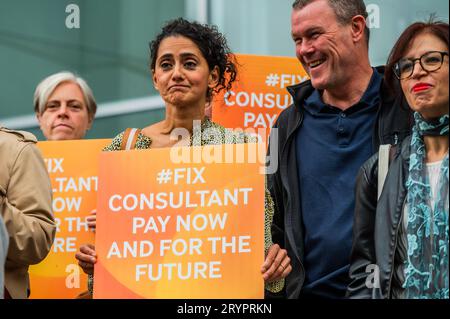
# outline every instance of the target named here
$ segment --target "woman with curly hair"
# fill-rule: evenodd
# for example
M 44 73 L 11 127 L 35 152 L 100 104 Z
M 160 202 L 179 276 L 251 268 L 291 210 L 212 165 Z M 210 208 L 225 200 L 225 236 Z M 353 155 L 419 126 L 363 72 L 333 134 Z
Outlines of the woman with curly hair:
M 180 18 L 169 22 L 163 27 L 162 31 L 150 45 L 150 64 L 154 85 L 165 102 L 166 114 L 163 120 L 139 130 L 128 130 L 119 134 L 105 150 L 114 151 L 133 148 L 142 149 L 171 147 L 184 141 L 184 145 L 193 146 L 244 143 L 255 141 L 244 133 L 234 133 L 211 121 L 205 114 L 205 107 L 212 99 L 212 95 L 223 89 L 229 90 L 236 77 L 236 63 L 223 35 L 215 27 L 192 22 Z M 266 288 L 273 292 L 279 292 L 283 285 L 283 280 L 291 271 L 290 260 L 285 250 L 271 243 L 270 226 L 273 216 L 273 203 L 266 189 L 265 210 L 265 245 L 267 257 L 261 271 L 263 277 L 267 284 Z M 93 265 L 96 261 L 94 246 L 90 245 L 83 245 L 76 256 L 82 269 L 90 275 L 89 289 L 92 294 Z

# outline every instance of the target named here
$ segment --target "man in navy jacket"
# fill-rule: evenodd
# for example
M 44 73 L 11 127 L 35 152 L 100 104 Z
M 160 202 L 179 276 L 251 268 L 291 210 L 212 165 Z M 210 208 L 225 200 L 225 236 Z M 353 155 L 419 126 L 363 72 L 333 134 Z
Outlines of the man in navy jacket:
M 409 134 L 411 117 L 409 109 L 387 91 L 383 84 L 383 69 L 371 67 L 368 54 L 369 30 L 366 25 L 367 12 L 363 0 L 298 0 L 294 3 L 291 17 L 292 35 L 296 49 L 296 55 L 310 77 L 309 81 L 287 88 L 294 100 L 294 104 L 281 113 L 273 129 L 277 131 L 278 139 L 270 139 L 271 148 L 276 150 L 271 160 L 276 156 L 279 164 L 277 171 L 269 176 L 269 188 L 275 203 L 275 214 L 272 226 L 273 242 L 286 249 L 291 260 L 292 271 L 286 279 L 284 296 L 288 298 L 344 298 L 349 279 L 348 275 L 354 211 L 354 185 L 358 169 L 373 154 L 378 151 L 379 144 L 396 144 Z

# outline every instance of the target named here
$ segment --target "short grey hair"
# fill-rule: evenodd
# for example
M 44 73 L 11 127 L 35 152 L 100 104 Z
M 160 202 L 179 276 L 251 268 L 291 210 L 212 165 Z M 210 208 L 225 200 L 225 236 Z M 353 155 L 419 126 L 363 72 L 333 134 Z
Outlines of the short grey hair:
M 341 25 L 346 25 L 351 23 L 352 18 L 358 15 L 363 16 L 367 21 L 368 15 L 365 4 L 363 0 L 327 0 L 330 6 L 336 14 L 337 20 Z M 295 0 L 292 6 L 294 10 L 299 10 L 312 3 L 318 0 Z M 369 43 L 370 35 L 370 31 L 366 24 L 365 32 L 367 44 Z
M 43 114 L 44 112 L 49 98 L 54 91 L 60 84 L 70 82 L 77 84 L 80 88 L 84 98 L 84 102 L 86 103 L 88 113 L 90 118 L 93 119 L 95 115 L 97 109 L 97 105 L 92 91 L 84 79 L 75 75 L 73 72 L 63 71 L 49 76 L 44 79 L 40 82 L 36 88 L 34 95 L 34 108 L 35 112 L 39 114 Z

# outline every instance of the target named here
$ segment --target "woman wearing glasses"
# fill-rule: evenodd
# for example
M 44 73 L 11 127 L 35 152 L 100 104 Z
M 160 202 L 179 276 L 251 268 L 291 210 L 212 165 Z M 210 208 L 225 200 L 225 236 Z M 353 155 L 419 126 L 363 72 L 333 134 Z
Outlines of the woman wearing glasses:
M 348 289 L 348 297 L 353 298 L 385 298 L 436 299 L 449 298 L 448 256 L 449 244 L 449 154 L 449 24 L 440 22 L 414 23 L 404 31 L 395 45 L 390 55 L 385 76 L 388 83 L 407 101 L 414 113 L 415 124 L 412 135 L 394 149 L 381 196 L 377 199 L 378 154 L 368 160 L 361 169 L 357 179 L 354 233 L 350 272 L 351 282 Z

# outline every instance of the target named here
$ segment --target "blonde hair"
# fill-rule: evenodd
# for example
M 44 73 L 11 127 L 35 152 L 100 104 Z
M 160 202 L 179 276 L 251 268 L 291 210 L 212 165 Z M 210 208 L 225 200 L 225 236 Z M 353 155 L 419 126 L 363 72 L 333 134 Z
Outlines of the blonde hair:
M 85 80 L 68 71 L 64 71 L 49 76 L 40 82 L 36 88 L 34 95 L 34 108 L 35 112 L 39 114 L 43 114 L 48 100 L 50 96 L 59 85 L 63 83 L 70 82 L 77 84 L 80 88 L 84 98 L 87 108 L 88 113 L 90 118 L 93 119 L 95 115 L 97 109 L 97 105 L 94 97 L 92 91 L 88 85 Z

